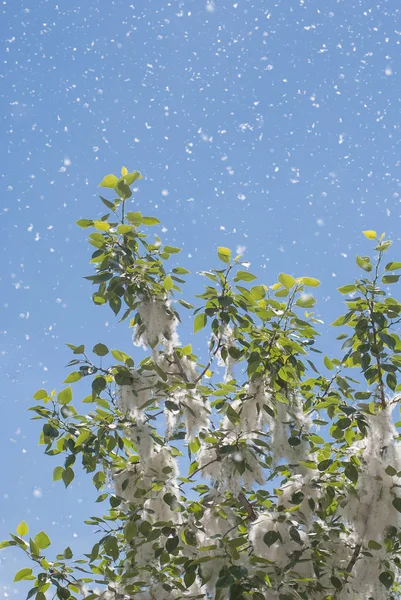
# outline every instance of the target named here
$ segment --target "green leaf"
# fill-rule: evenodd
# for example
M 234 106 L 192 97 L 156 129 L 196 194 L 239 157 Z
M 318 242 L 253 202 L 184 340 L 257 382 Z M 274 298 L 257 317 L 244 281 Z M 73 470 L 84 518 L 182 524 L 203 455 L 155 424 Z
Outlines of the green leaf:
M 368 272 L 372 271 L 372 266 L 370 262 L 370 258 L 368 257 L 361 257 L 357 255 L 356 258 L 356 262 L 359 267 L 365 271 Z
M 186 587 L 189 588 L 194 582 L 196 578 L 196 571 L 194 570 L 187 570 L 185 573 L 184 578 L 184 582 Z
M 178 536 L 172 536 L 174 537 L 169 537 L 166 542 L 166 550 L 171 554 L 177 547 L 179 543 L 179 539 Z
M 382 548 L 382 545 L 379 543 L 373 540 L 371 540 L 368 542 L 368 546 L 370 549 L 379 550 Z
M 340 579 L 334 576 L 331 576 L 330 581 L 334 588 L 339 591 L 340 590 L 342 589 L 343 585 Z
M 128 543 L 134 538 L 137 533 L 137 527 L 135 523 L 131 521 L 128 521 L 124 527 L 124 535 L 125 539 Z
M 41 400 L 47 398 L 48 396 L 46 390 L 42 389 L 40 390 L 39 390 L 33 395 L 33 399 L 37 400 Z
M 120 297 L 116 296 L 114 296 L 109 300 L 109 304 L 115 314 L 117 315 L 121 308 L 121 304 L 122 304 Z
M 301 277 L 300 280 L 302 284 L 311 287 L 316 287 L 320 286 L 320 281 L 317 279 L 309 277 Z
M 123 235 L 128 233 L 134 230 L 134 229 L 133 225 L 122 224 L 117 227 L 117 231 L 118 233 Z
M 263 540 L 265 544 L 269 547 L 273 545 L 275 543 L 280 539 L 280 534 L 276 531 L 269 531 L 263 536 Z
M 240 417 L 236 411 L 234 410 L 230 404 L 227 404 L 226 413 L 227 417 L 234 426 L 239 425 L 241 421 Z
M 80 372 L 71 372 L 64 381 L 63 383 L 71 383 L 75 382 L 79 380 L 83 377 L 83 374 Z
M 118 178 L 114 175 L 113 174 L 109 174 L 103 178 L 99 186 L 100 187 L 112 188 L 112 189 L 116 186 L 118 182 Z
M 257 277 L 251 273 L 247 271 L 238 271 L 234 277 L 234 281 L 244 281 L 248 282 L 257 279 Z
M 181 250 L 181 248 L 174 247 L 172 246 L 167 245 L 165 246 L 164 247 L 164 252 L 171 254 L 179 253 Z M 189 272 L 185 269 L 181 269 L 181 274 L 184 274 Z M 180 272 L 180 268 L 177 268 L 173 271 L 178 273 Z
M 108 231 L 110 228 L 110 224 L 107 222 L 99 220 L 95 220 L 93 223 L 94 226 L 97 230 L 102 231 Z
M 231 253 L 230 249 L 223 247 L 218 247 L 217 251 L 218 253 L 218 258 L 223 262 L 227 264 L 229 264 L 231 257 Z
M 142 216 L 142 222 L 144 225 L 151 226 L 159 225 L 160 223 L 160 222 L 157 218 L 153 217 L 144 216 L 143 218 Z
M 69 386 L 63 390 L 58 394 L 57 398 L 59 403 L 63 405 L 65 405 L 72 401 L 72 390 L 71 386 Z
M 324 365 L 325 365 L 327 369 L 332 370 L 334 367 L 334 365 L 332 361 L 325 355 L 324 358 Z
M 384 252 L 388 250 L 388 249 L 392 244 L 393 243 L 389 240 L 382 243 L 375 247 L 375 250 L 382 252 Z
M 393 572 L 389 571 L 383 571 L 379 576 L 379 581 L 388 589 L 389 589 L 393 586 L 394 580 L 394 576 Z
M 65 487 L 68 487 L 69 485 L 73 480 L 75 475 L 74 476 L 74 471 L 69 467 L 63 471 L 62 475 L 62 479 L 65 485 Z
M 345 468 L 344 472 L 346 477 L 351 481 L 356 484 L 358 480 L 358 472 L 356 468 L 352 463 L 348 463 Z
M 315 299 L 312 295 L 306 294 L 302 294 L 297 300 L 295 303 L 298 306 L 302 308 L 311 308 L 316 304 L 316 300 Z
M 401 269 L 401 262 L 388 262 L 390 263 L 386 264 L 385 269 L 386 271 L 395 270 Z
M 75 222 L 79 227 L 83 228 L 87 228 L 93 225 L 93 220 L 85 219 L 81 219 Z
M 401 513 L 401 498 L 397 497 L 395 497 L 392 502 L 393 507 L 399 512 Z
M 318 470 L 322 472 L 327 470 L 331 465 L 334 462 L 330 459 L 325 459 L 318 464 Z
M 166 291 L 168 291 L 172 289 L 174 285 L 174 283 L 172 278 L 169 274 L 164 280 L 163 282 L 163 286 Z
M 296 281 L 292 276 L 284 273 L 280 273 L 278 277 L 278 280 L 286 289 L 290 289 L 295 285 Z
M 27 523 L 25 521 L 21 521 L 18 526 L 17 525 L 16 531 L 19 536 L 23 536 L 27 534 L 29 530 Z
M 138 171 L 135 171 L 131 172 L 124 175 L 117 181 L 122 181 L 127 185 L 129 186 L 137 180 L 142 178 L 142 174 Z
M 34 539 L 35 544 L 41 549 L 44 549 L 48 547 L 51 543 L 50 539 L 44 531 L 42 531 L 36 535 Z
M 398 282 L 401 276 L 399 275 L 384 275 L 382 278 L 382 283 L 387 284 L 395 283 Z
M 60 466 L 58 466 L 54 468 L 53 473 L 53 481 L 57 481 L 62 479 L 62 475 L 64 471 L 64 468 Z
M 104 294 L 100 294 L 97 292 L 95 292 L 92 297 L 93 302 L 96 304 L 106 304 L 107 300 L 103 295 Z
M 347 284 L 349 285 L 345 285 L 337 289 L 342 294 L 348 294 L 356 291 L 357 288 L 355 284 Z
M 362 232 L 365 237 L 370 240 L 374 240 L 377 238 L 377 234 L 376 231 L 372 230 L 366 230 Z
M 36 578 L 33 576 L 32 569 L 30 568 L 24 568 L 17 572 L 14 578 L 14 582 L 25 580 L 32 580 Z
M 194 333 L 196 333 L 200 330 L 204 328 L 207 322 L 207 318 L 205 314 L 204 313 L 200 313 L 195 317 L 194 324 Z
M 97 343 L 93 348 L 93 350 L 94 354 L 95 354 L 102 357 L 108 354 L 109 351 L 107 346 L 101 343 Z

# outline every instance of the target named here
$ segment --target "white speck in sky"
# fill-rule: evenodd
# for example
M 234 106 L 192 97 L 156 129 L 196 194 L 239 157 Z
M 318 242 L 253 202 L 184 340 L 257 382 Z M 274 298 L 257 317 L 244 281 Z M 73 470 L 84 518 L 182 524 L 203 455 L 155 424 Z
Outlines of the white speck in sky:
M 387 66 L 385 70 L 385 75 L 387 76 L 391 76 L 393 72 L 391 67 L 389 66 Z
M 42 493 L 41 489 L 37 488 L 36 487 L 33 491 L 33 496 L 36 498 L 41 498 L 43 494 Z
M 208 0 L 206 4 L 206 11 L 210 13 L 211 13 L 215 12 L 216 8 L 214 0 Z

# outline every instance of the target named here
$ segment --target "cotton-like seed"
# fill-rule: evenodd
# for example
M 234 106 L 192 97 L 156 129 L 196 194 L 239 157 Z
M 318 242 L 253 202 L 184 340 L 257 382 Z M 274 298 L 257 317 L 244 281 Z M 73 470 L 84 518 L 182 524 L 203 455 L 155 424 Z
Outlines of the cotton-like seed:
M 255 484 L 262 485 L 264 481 L 264 477 L 262 469 L 253 451 L 248 447 L 242 447 L 237 451 L 219 458 L 218 457 L 216 450 L 213 446 L 202 445 L 197 457 L 198 464 L 203 476 L 211 479 L 216 485 L 220 492 L 226 490 L 237 496 L 243 487 L 250 490 Z M 238 463 L 244 463 L 245 468 L 243 471 L 238 468 Z
M 370 418 L 367 437 L 360 444 L 362 448 L 359 457 L 362 463 L 355 494 L 349 496 L 342 512 L 360 541 L 366 541 L 373 540 L 381 542 L 385 531 L 388 526 L 399 525 L 401 521 L 401 515 L 394 507 L 392 503 L 396 493 L 395 485 L 401 485 L 401 478 L 390 476 L 385 471 L 388 466 L 393 467 L 398 473 L 401 469 L 401 445 L 396 439 L 397 434 L 391 418 L 391 413 L 390 409 L 385 409 Z
M 155 452 L 155 443 L 152 435 L 153 431 L 149 424 L 137 420 L 137 423 L 132 426 L 125 429 L 125 434 L 133 443 L 137 449 L 142 465 L 146 465 L 152 458 Z
M 138 311 L 141 321 L 141 325 L 136 327 L 134 333 L 134 341 L 135 345 L 144 347 L 145 349 L 149 347 L 153 348 L 159 343 L 163 344 L 167 352 L 171 354 L 175 346 L 179 344 L 178 336 L 176 330 L 178 321 L 171 307 L 170 301 L 165 298 L 152 298 L 144 300 L 138 305 Z

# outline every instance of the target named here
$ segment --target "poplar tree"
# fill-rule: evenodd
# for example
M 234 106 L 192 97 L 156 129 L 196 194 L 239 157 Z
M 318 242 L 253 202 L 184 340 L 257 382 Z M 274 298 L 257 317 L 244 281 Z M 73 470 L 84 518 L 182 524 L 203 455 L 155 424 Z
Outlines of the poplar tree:
M 391 284 L 398 283 L 401 263 L 383 260 L 392 242 L 371 230 L 362 232 L 375 248 L 375 257 L 356 256 L 359 277 L 338 289 L 345 298 L 346 311 L 331 324 L 339 330 L 339 357 L 323 355 L 316 346 L 321 321 L 315 316 L 313 290 L 320 282 L 312 277 L 280 273 L 276 282 L 262 283 L 250 272 L 248 263 L 225 247 L 218 247 L 215 267 L 201 273 L 206 285 L 192 306 L 181 291 L 190 272 L 176 264 L 180 249 L 167 244 L 149 229 L 160 224 L 157 218 L 130 209 L 131 187 L 141 179 L 140 172 L 122 169 L 121 176 L 107 175 L 99 185 L 115 193 L 112 199 L 100 197 L 109 212 L 97 220 L 80 219 L 77 225 L 90 230 L 89 243 L 95 248 L 90 262 L 96 271 L 86 278 L 94 285 L 93 304 L 109 306 L 114 314 L 133 331 L 136 358 L 99 342 L 89 352 L 83 344 L 68 344 L 72 352 L 71 371 L 60 391 L 37 390 L 31 410 L 42 425 L 40 440 L 46 454 L 58 460 L 53 479 L 70 486 L 76 469 L 82 469 L 92 480 L 105 507 L 103 517 L 91 517 L 85 522 L 96 530 L 96 542 L 86 555 L 74 557 L 71 547 L 50 555 L 50 539 L 44 531 L 29 536 L 28 525 L 23 521 L 0 547 L 19 546 L 32 565 L 17 572 L 15 581 L 31 580 L 32 586 L 26 598 L 129 600 L 387 600 L 399 598 L 401 523 L 401 447 L 397 428 L 401 359 L 401 340 L 397 332 L 401 313 L 401 303 L 391 296 Z M 193 313 L 193 331 L 179 337 L 181 314 Z M 83 399 L 73 392 L 74 383 L 84 379 L 88 394 Z M 206 346 L 199 357 L 193 352 L 190 333 Z

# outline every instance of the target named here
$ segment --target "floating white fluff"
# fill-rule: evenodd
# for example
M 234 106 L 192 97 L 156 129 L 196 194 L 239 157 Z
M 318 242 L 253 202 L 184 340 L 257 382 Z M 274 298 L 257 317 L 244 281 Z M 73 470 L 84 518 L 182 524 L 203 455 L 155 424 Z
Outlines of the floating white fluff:
M 152 298 L 144 300 L 138 305 L 138 311 L 141 321 L 141 325 L 135 327 L 134 336 L 134 344 L 146 348 L 150 347 L 154 348 L 158 343 L 162 343 L 168 353 L 172 352 L 174 348 L 179 342 L 176 330 L 178 323 L 176 316 L 172 310 L 170 301 L 166 298 Z

